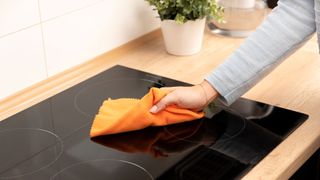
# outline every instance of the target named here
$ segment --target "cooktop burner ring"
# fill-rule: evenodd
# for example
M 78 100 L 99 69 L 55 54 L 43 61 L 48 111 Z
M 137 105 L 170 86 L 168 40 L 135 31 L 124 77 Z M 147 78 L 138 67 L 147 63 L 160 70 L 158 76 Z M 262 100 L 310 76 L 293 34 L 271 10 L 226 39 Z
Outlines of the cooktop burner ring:
M 103 101 L 109 98 L 113 98 L 111 97 L 107 97 L 99 98 L 100 102 L 99 101 L 99 106 L 95 108 L 95 112 L 93 113 L 89 113 L 85 111 L 88 111 L 83 109 L 85 108 L 80 107 L 79 99 L 83 93 L 84 94 L 87 91 L 91 89 L 100 89 L 95 87 L 100 86 L 102 86 L 108 84 L 108 83 L 117 81 L 117 82 L 121 81 L 125 81 L 140 80 L 144 82 L 150 83 L 149 86 L 149 88 L 154 87 L 163 87 L 164 85 L 159 82 L 154 81 L 149 79 L 140 78 L 120 78 L 122 79 L 117 79 L 96 83 L 88 87 L 82 88 L 74 97 L 74 106 L 76 110 L 85 116 L 90 118 L 94 118 L 94 117 L 98 112 L 100 106 L 102 105 Z M 128 97 L 124 95 L 124 96 L 117 97 L 116 99 L 121 98 L 141 98 L 144 94 L 141 94 L 141 97 Z M 149 89 L 146 89 L 145 94 L 149 91 Z M 124 94 L 127 94 L 128 90 L 124 92 L 127 92 Z M 125 83 L 120 83 L 123 84 L 127 84 Z
M 239 113 L 232 109 L 229 109 L 225 107 L 221 106 L 218 107 L 222 108 L 225 111 L 238 117 L 239 117 L 240 120 L 241 118 L 241 123 L 242 125 L 240 129 L 236 132 L 232 134 L 228 134 L 228 132 L 224 133 L 223 136 L 225 137 L 220 138 L 219 141 L 227 141 L 232 139 L 238 136 L 246 129 L 247 125 L 246 118 L 244 117 Z
M 58 172 L 52 176 L 51 175 L 50 180 L 54 180 L 59 177 L 62 173 L 78 166 L 85 165 L 89 163 L 97 163 L 109 161 L 110 162 L 119 162 L 123 165 L 127 165 L 132 168 L 132 167 L 141 171 L 142 171 L 145 176 L 146 177 L 151 180 L 154 180 L 153 176 L 144 168 L 141 166 L 135 163 L 129 161 L 118 159 L 120 160 L 114 159 L 97 159 L 93 160 L 85 161 L 73 164 L 66 167 Z M 109 166 L 104 166 L 107 167 Z M 130 175 L 132 175 L 131 173 Z M 134 175 L 133 177 L 135 177 Z
M 200 121 L 192 132 L 185 137 L 180 137 L 176 135 L 167 128 L 169 127 L 164 126 L 163 128 L 165 132 L 169 134 L 171 136 L 179 140 L 191 143 L 200 143 L 197 141 L 187 139 L 193 136 L 193 135 L 197 133 L 203 124 L 204 120 L 201 119 L 197 121 Z M 180 124 L 176 124 L 174 125 L 178 125 Z M 198 120 L 193 121 L 195 122 Z M 180 125 L 182 125 L 181 123 Z
M 29 175 L 33 174 L 42 170 L 52 165 L 53 164 L 62 156 L 64 147 L 62 139 L 59 136 L 52 132 L 44 129 L 36 128 L 14 128 L 12 129 L 8 129 L 0 130 L 0 139 L 1 137 L 1 133 L 11 132 L 18 131 L 18 132 L 25 131 L 41 132 L 46 134 L 55 138 L 55 143 L 50 145 L 46 147 L 40 152 L 36 152 L 32 157 L 37 156 L 43 151 L 44 151 L 52 147 L 59 145 L 58 147 L 61 147 L 56 151 L 57 153 L 54 159 L 48 163 L 44 165 L 41 165 L 41 167 L 37 168 L 36 169 L 29 172 L 24 172 L 20 174 L 16 175 L 8 176 L 3 176 L 2 178 L 1 174 L 8 171 L 8 169 L 4 170 L 5 171 L 0 172 L 0 179 L 9 179 L 18 178 Z M 12 151 L 14 152 L 15 151 L 11 149 L 11 151 Z M 30 158 L 28 157 L 26 160 L 27 160 Z M 22 163 L 24 162 L 20 162 L 18 164 Z
M 219 141 L 227 141 L 232 139 L 238 136 L 246 129 L 248 121 L 246 117 L 245 117 L 240 113 L 229 107 L 215 102 L 211 102 L 205 109 L 206 117 L 210 119 L 215 119 L 215 116 L 219 116 L 220 113 L 226 114 L 230 114 L 228 118 L 223 120 L 218 120 L 219 124 L 226 127 L 224 135 L 223 133 L 221 137 L 219 137 Z

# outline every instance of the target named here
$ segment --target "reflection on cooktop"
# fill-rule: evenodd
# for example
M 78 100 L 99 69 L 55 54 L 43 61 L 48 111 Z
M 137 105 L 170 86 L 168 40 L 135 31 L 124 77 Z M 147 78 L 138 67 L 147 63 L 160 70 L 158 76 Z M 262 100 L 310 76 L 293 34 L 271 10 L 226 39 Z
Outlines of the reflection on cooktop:
M 277 145 L 282 141 L 281 137 L 249 121 L 238 115 L 220 109 L 211 119 L 205 118 L 195 121 L 161 127 L 151 127 L 143 130 L 113 135 L 109 135 L 92 138 L 93 141 L 102 145 L 108 148 L 112 148 L 120 151 L 133 154 L 138 153 L 150 154 L 155 157 L 169 157 L 187 151 L 191 152 L 176 164 L 166 173 L 162 175 L 160 179 L 185 179 L 186 176 L 192 179 L 199 179 L 199 177 L 206 179 L 216 177 L 220 177 L 224 180 L 226 177 L 233 178 L 247 168 L 255 164 L 260 160 Z
M 162 127 L 150 127 L 142 130 L 118 134 L 102 136 L 100 136 L 90 139 L 95 142 L 105 146 L 111 148 L 128 153 L 144 153 L 149 154 L 155 157 L 167 157 L 174 154 L 179 153 L 200 145 L 208 145 L 213 144 L 218 137 L 218 133 L 221 131 L 215 121 L 201 119 L 194 121 Z
M 107 98 L 139 98 L 149 91 L 150 87 L 174 86 L 189 85 L 185 83 L 120 66 L 116 66 L 81 83 L 0 122 L 0 162 L 0 179 L 36 180 L 51 179 L 161 179 L 181 180 L 186 179 L 237 179 L 244 175 L 294 130 L 306 120 L 307 116 L 301 113 L 241 98 L 229 107 L 217 102 L 210 104 L 206 110 L 206 117 L 201 119 L 189 122 L 162 127 L 151 127 L 138 131 L 98 137 L 90 139 L 89 134 L 90 128 L 93 118 L 102 102 Z

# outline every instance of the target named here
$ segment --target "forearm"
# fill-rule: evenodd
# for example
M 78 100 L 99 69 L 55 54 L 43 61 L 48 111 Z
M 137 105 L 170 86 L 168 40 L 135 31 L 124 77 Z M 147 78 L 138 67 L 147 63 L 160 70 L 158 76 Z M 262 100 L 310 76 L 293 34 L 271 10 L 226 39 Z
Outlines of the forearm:
M 247 91 L 279 64 L 280 62 L 297 49 L 315 32 L 315 27 L 314 0 L 280 0 L 278 5 L 256 31 L 249 37 L 245 41 L 236 51 L 209 75 L 206 79 L 216 92 L 220 93 L 220 97 L 225 103 L 230 104 Z

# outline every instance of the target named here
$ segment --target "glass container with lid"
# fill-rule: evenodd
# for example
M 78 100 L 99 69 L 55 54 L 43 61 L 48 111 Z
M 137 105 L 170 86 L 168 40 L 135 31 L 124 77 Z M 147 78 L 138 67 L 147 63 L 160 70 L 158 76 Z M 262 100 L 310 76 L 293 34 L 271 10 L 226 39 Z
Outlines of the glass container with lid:
M 217 34 L 228 36 L 237 37 L 246 37 L 255 30 L 257 26 L 259 26 L 266 16 L 269 10 L 265 1 L 259 0 L 218 0 L 218 4 L 224 7 L 224 22 L 218 22 L 215 20 L 208 21 L 207 25 L 209 29 L 212 33 Z

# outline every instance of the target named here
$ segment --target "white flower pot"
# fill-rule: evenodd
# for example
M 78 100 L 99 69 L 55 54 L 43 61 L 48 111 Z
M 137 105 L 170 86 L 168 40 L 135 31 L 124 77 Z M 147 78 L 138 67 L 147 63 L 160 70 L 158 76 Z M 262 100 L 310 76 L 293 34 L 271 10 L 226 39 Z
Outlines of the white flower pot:
M 255 5 L 255 0 L 218 0 L 217 2 L 222 6 L 228 8 L 226 7 L 231 8 L 241 8 L 241 9 L 245 8 L 245 9 L 249 8 L 253 8 Z
M 201 19 L 200 19 L 193 21 L 187 21 L 186 23 L 182 24 L 178 24 L 173 20 L 167 20 L 161 21 L 161 27 L 166 49 L 168 53 L 181 56 L 192 55 L 199 52 L 201 50 L 202 44 L 205 25 L 205 18 Z

